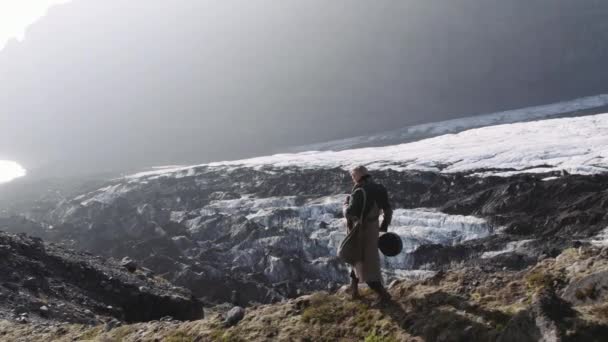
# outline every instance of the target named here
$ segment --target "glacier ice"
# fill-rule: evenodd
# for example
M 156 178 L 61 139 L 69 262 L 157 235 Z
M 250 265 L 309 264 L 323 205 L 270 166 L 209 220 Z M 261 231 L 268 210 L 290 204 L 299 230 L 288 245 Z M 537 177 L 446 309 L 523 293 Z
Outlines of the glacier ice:
M 194 233 L 198 231 L 199 225 L 218 214 L 246 217 L 250 221 L 257 223 L 261 227 L 277 229 L 271 236 L 262 237 L 239 246 L 240 249 L 255 250 L 273 248 L 279 248 L 292 254 L 302 250 L 311 259 L 324 258 L 336 255 L 338 246 L 346 234 L 345 222 L 342 216 L 342 205 L 346 195 L 336 195 L 310 200 L 298 205 L 299 200 L 295 197 L 245 198 L 246 199 L 213 201 L 207 206 L 197 211 L 201 216 L 184 221 L 184 214 L 180 212 L 171 213 L 171 219 L 181 220 Z M 382 264 L 389 270 L 407 270 L 411 268 L 410 253 L 423 244 L 431 244 L 454 245 L 464 241 L 486 237 L 494 233 L 494 228 L 483 219 L 471 216 L 450 215 L 431 209 L 422 208 L 418 209 L 394 209 L 393 220 L 390 231 L 397 233 L 402 238 L 404 245 L 404 252 L 397 257 L 387 258 L 382 257 Z M 237 261 L 241 264 L 255 262 L 243 250 Z M 281 267 L 281 262 L 274 260 L 272 268 Z
M 159 177 L 180 177 L 197 174 L 197 168 L 215 168 L 230 172 L 242 167 L 260 170 L 279 170 L 291 167 L 297 167 L 307 169 L 339 168 L 348 169 L 355 165 L 367 165 L 370 169 L 421 170 L 450 173 L 460 172 L 471 173 L 481 176 L 507 176 L 519 173 L 541 173 L 555 171 L 566 171 L 572 174 L 592 174 L 608 172 L 608 113 L 581 117 L 552 119 L 531 122 L 507 124 L 473 129 L 456 134 L 449 134 L 410 143 L 389 146 L 336 151 L 312 151 L 293 154 L 280 154 L 242 160 L 218 162 L 200 165 L 149 171 L 128 176 L 127 179 L 136 182 Z
M 481 256 L 482 259 L 489 259 L 503 254 L 521 251 L 523 247 L 535 240 L 520 240 L 518 241 L 512 241 L 507 243 L 504 249 L 497 251 L 492 251 L 484 252 Z
M 608 227 L 606 227 L 606 228 L 599 232 L 596 236 L 592 238 L 590 242 L 594 245 L 600 247 L 607 247 L 608 245 Z

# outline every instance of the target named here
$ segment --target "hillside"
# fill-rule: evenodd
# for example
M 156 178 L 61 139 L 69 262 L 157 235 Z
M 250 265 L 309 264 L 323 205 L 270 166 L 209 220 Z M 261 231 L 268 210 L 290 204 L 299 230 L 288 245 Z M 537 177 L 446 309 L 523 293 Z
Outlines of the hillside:
M 379 342 L 402 341 L 516 341 L 520 342 L 553 341 L 603 341 L 608 331 L 608 265 L 606 248 L 579 248 L 566 250 L 555 258 L 544 259 L 535 266 L 522 271 L 489 271 L 483 268 L 455 267 L 451 270 L 422 281 L 395 281 L 389 286 L 394 302 L 384 305 L 375 304 L 373 295 L 366 291 L 361 301 L 351 301 L 342 289 L 334 293 L 321 292 L 276 304 L 248 307 L 242 321 L 232 327 L 224 325 L 224 314 L 214 314 L 203 320 L 190 322 L 156 321 L 110 328 L 75 325 L 49 326 L 33 325 L 16 325 L 0 320 L 0 336 L 11 341 L 51 340 L 56 341 L 169 341 L 173 342 L 200 341 L 353 341 Z
M 185 289 L 176 287 L 158 277 L 150 270 L 139 268 L 133 261 L 125 260 L 121 263 L 116 260 L 101 258 L 87 253 L 77 252 L 59 245 L 45 243 L 39 239 L 20 235 L 13 235 L 0 232 L 0 320 L 12 320 L 22 323 L 56 324 L 61 323 L 101 324 L 105 322 L 115 321 L 138 322 L 172 316 L 182 319 L 198 319 L 203 317 L 202 303 L 192 297 L 191 293 Z

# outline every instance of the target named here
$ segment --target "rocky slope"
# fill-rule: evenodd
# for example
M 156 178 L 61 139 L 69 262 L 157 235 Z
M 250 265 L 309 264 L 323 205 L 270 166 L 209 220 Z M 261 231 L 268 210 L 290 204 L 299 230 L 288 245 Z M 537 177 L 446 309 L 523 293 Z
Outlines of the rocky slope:
M 371 293 L 365 291 L 362 300 L 351 301 L 342 289 L 334 293 L 321 292 L 276 304 L 256 306 L 247 309 L 241 321 L 231 327 L 226 325 L 224 314 L 213 314 L 203 320 L 185 323 L 173 321 L 155 321 L 106 329 L 101 326 L 65 325 L 58 327 L 48 327 L 37 325 L 16 325 L 0 321 L 0 337 L 12 341 L 27 341 L 34 339 L 60 341 L 86 340 L 99 341 L 366 341 L 568 341 L 603 341 L 608 333 L 608 249 L 585 247 L 566 249 L 554 258 L 545 258 L 536 265 L 522 270 L 491 270 L 484 267 L 457 267 L 424 280 L 398 280 L 389 285 L 394 302 L 387 304 L 378 304 Z
M 0 319 L 23 323 L 31 322 L 48 323 L 67 322 L 89 324 L 98 324 L 114 320 L 132 322 L 146 321 L 171 316 L 185 320 L 199 319 L 203 317 L 202 303 L 192 297 L 191 293 L 185 289 L 176 287 L 156 276 L 149 270 L 138 268 L 133 261 L 123 260 L 122 264 L 114 260 L 93 256 L 87 253 L 76 252 L 55 244 L 47 244 L 36 238 L 32 238 L 25 235 L 14 235 L 0 232 L 0 315 Z
M 248 302 L 267 302 L 295 296 L 302 292 L 332 287 L 346 280 L 344 266 L 334 258 L 336 247 L 344 233 L 340 210 L 348 180 L 343 170 L 293 170 L 289 174 L 242 169 L 230 172 L 208 171 L 201 176 L 147 180 L 145 184 L 117 184 L 116 192 L 124 185 L 134 187 L 105 202 L 93 200 L 99 193 L 65 203 L 50 215 L 55 226 L 40 230 L 43 236 L 51 240 L 72 241 L 73 245 L 96 253 L 119 258 L 128 255 L 180 285 L 189 287 L 198 295 L 221 301 L 231 300 L 235 289 L 245 306 Z M 396 275 L 407 276 L 403 271 L 415 269 L 438 270 L 460 261 L 483 263 L 490 259 L 502 260 L 501 267 L 521 268 L 534 263 L 539 257 L 554 256 L 564 248 L 591 240 L 608 226 L 606 211 L 608 204 L 608 176 L 563 176 L 547 180 L 548 175 L 477 178 L 432 173 L 384 171 L 376 173 L 376 179 L 392 189 L 392 199 L 396 209 L 393 230 L 402 236 L 407 253 L 383 261 L 389 279 Z

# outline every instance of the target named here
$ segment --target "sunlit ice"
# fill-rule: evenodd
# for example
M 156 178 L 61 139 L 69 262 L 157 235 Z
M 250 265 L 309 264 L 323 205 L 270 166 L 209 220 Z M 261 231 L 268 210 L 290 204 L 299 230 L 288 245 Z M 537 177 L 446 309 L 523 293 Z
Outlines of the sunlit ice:
M 8 161 L 0 160 L 0 183 L 3 183 L 11 181 L 17 178 L 25 176 L 26 170 L 22 166 L 17 163 L 12 161 Z

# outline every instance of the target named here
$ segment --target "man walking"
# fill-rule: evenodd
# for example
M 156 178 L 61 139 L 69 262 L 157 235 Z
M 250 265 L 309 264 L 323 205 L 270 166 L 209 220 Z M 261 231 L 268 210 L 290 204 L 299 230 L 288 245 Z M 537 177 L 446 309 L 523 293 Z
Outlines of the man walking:
M 390 295 L 384 287 L 382 280 L 378 247 L 379 232 L 386 232 L 391 222 L 393 212 L 388 200 L 387 190 L 384 186 L 373 181 L 367 169 L 363 166 L 357 166 L 350 172 L 354 185 L 351 195 L 344 205 L 344 215 L 347 220 L 349 232 L 353 227 L 353 223 L 362 219 L 361 229 L 362 239 L 362 260 L 354 264 L 351 271 L 351 289 L 353 298 L 359 298 L 358 285 L 360 281 L 366 282 L 370 288 L 376 292 L 382 301 L 390 300 Z M 381 211 L 384 216 L 382 223 L 378 222 Z

